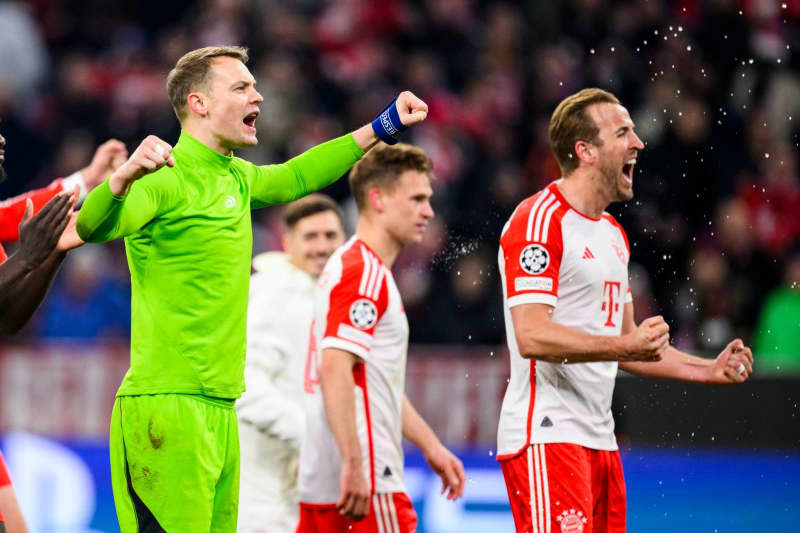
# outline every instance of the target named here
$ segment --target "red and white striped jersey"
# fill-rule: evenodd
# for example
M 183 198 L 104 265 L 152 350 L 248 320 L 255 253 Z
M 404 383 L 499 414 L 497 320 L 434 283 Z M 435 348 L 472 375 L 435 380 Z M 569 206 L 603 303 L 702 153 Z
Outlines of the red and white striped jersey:
M 365 478 L 370 482 L 373 493 L 403 492 L 402 412 L 409 329 L 401 298 L 390 270 L 366 244 L 355 236 L 332 255 L 319 279 L 315 293 L 314 314 L 305 381 L 306 436 L 300 452 L 299 488 L 301 503 L 333 506 L 338 499 L 341 465 L 340 453 L 327 421 L 322 393 L 318 380 L 318 370 L 323 349 L 335 348 L 350 352 L 363 360 L 354 367 L 357 430 L 362 452 Z
M 575 364 L 557 364 L 525 359 L 520 356 L 510 310 L 513 306 L 535 303 L 553 306 L 552 321 L 594 335 L 617 336 L 621 333 L 624 304 L 631 301 L 628 279 L 629 246 L 624 230 L 610 214 L 605 213 L 599 218 L 591 218 L 572 208 L 558 189 L 557 181 L 520 203 L 505 226 L 501 235 L 498 259 L 503 288 L 505 324 L 510 356 L 510 379 L 502 406 L 498 431 L 498 455 L 500 459 L 517 454 L 531 443 L 568 442 L 595 449 L 617 450 L 611 404 L 617 368 L 617 362 L 602 362 Z

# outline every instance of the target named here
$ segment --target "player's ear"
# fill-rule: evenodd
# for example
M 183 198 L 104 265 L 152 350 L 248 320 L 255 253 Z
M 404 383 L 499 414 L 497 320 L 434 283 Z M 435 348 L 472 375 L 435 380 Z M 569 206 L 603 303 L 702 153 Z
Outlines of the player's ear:
M 208 113 L 207 105 L 207 101 L 206 97 L 202 93 L 192 92 L 187 97 L 187 103 L 190 110 L 194 113 L 204 118 Z
M 594 147 L 589 143 L 585 141 L 580 140 L 575 143 L 574 150 L 577 156 L 579 161 L 583 161 L 587 163 L 592 163 L 596 160 L 596 155 L 594 151 Z
M 291 237 L 290 234 L 291 230 L 287 230 L 283 235 L 281 240 L 282 244 L 282 247 L 285 252 L 289 252 L 290 251 L 291 241 L 290 242 Z
M 368 190 L 367 197 L 371 209 L 379 213 L 383 212 L 385 208 L 382 191 L 378 187 L 374 187 Z

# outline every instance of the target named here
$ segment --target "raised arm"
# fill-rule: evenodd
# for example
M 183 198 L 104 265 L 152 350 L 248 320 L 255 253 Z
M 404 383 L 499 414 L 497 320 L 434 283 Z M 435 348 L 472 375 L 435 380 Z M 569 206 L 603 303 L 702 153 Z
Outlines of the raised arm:
M 676 379 L 685 381 L 716 384 L 732 384 L 745 382 L 753 371 L 753 356 L 751 350 L 739 339 L 735 339 L 714 359 L 707 359 L 685 353 L 669 345 L 663 352 L 660 360 L 653 362 L 628 362 L 620 363 L 620 368 L 630 373 L 644 377 Z M 629 303 L 625 305 L 622 330 L 623 335 L 637 329 L 634 319 L 633 304 Z
M 126 236 L 141 228 L 155 216 L 163 203 L 163 197 L 158 187 L 143 183 L 136 187 L 131 187 L 137 180 L 165 166 L 174 166 L 170 145 L 156 137 L 151 135 L 144 140 L 127 161 L 114 171 L 110 178 L 92 191 L 87 198 L 79 213 L 76 225 L 77 233 L 85 242 L 103 242 Z
M 384 111 L 372 124 L 367 124 L 351 133 L 316 146 L 283 164 L 269 165 L 258 167 L 253 165 L 251 183 L 251 207 L 259 208 L 280 203 L 286 203 L 326 187 L 340 178 L 370 149 L 380 140 L 379 133 L 387 140 L 391 141 L 379 124 Z M 403 130 L 426 119 L 428 109 L 427 104 L 408 91 L 404 91 L 390 106 L 398 113 L 392 115 L 392 119 L 401 122 Z
M 28 198 L 25 213 L 19 227 L 20 247 L 6 262 L 0 265 L 0 309 L 4 310 L 0 316 L 0 333 L 5 334 L 15 333 L 24 326 L 42 301 L 57 270 L 63 260 L 65 252 L 56 250 L 59 239 L 69 221 L 70 213 L 76 199 L 75 193 L 62 193 L 51 199 L 37 215 L 33 216 L 33 202 Z
M 510 310 L 520 354 L 524 357 L 555 363 L 580 363 L 602 361 L 657 361 L 669 345 L 669 329 L 661 316 L 647 318 L 639 327 L 635 327 L 621 336 L 601 336 L 588 334 L 551 321 L 552 309 L 550 305 L 533 303 L 514 306 Z
M 402 413 L 402 425 L 403 435 L 420 449 L 432 470 L 441 478 L 442 482 L 441 494 L 447 493 L 447 499 L 455 500 L 463 495 L 466 482 L 466 477 L 462 462 L 443 445 L 433 431 L 415 409 L 406 395 L 404 395 Z
M 0 202 L 0 241 L 5 242 L 17 241 L 19 237 L 18 227 L 25 211 L 27 200 L 31 200 L 33 204 L 33 215 L 37 214 L 49 200 L 62 191 L 73 191 L 77 185 L 79 191 L 78 204 L 84 199 L 87 193 L 104 180 L 127 158 L 127 151 L 123 143 L 112 138 L 98 147 L 90 164 L 79 171 L 65 178 L 55 180 L 46 187 L 28 192 Z
M 322 361 L 320 367 L 320 381 L 328 423 L 339 449 L 342 460 L 342 470 L 340 480 L 340 497 L 336 507 L 342 515 L 355 520 L 361 520 L 369 512 L 371 489 L 363 471 L 363 458 L 358 436 L 355 415 L 355 381 L 353 375 L 353 368 L 360 360 L 357 356 L 349 352 L 334 348 L 325 348 L 322 353 Z

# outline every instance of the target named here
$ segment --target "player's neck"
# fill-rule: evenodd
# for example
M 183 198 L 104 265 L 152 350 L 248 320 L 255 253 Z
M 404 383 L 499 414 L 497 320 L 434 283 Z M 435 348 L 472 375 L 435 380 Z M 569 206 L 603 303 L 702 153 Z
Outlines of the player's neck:
M 230 156 L 232 151 L 230 148 L 223 146 L 218 138 L 207 128 L 203 127 L 195 121 L 187 120 L 182 125 L 182 130 L 201 143 L 213 150 L 225 156 Z
M 366 244 L 372 251 L 376 253 L 385 265 L 391 269 L 394 262 L 402 247 L 382 225 L 367 220 L 363 217 L 359 217 L 356 232 L 358 238 Z
M 594 178 L 589 171 L 585 172 L 581 169 L 576 169 L 567 177 L 563 178 L 557 182 L 557 186 L 562 194 L 570 205 L 576 210 L 583 214 L 593 218 L 600 218 L 610 202 L 606 197 L 605 191 L 598 184 L 598 180 Z

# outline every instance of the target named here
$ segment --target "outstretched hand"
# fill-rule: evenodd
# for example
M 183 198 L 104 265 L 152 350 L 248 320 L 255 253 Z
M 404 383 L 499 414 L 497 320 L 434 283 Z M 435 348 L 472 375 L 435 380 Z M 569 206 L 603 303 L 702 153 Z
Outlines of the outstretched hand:
M 41 265 L 54 250 L 60 238 L 70 219 L 70 214 L 78 196 L 75 191 L 59 193 L 53 198 L 34 216 L 33 211 L 33 203 L 29 198 L 26 202 L 26 208 L 19 226 L 19 237 L 20 247 L 18 252 L 29 268 L 33 269 Z
M 409 91 L 403 91 L 398 97 L 396 101 L 396 107 L 401 121 L 403 125 L 408 127 L 421 122 L 426 119 L 428 112 L 428 106 L 425 102 Z
M 742 383 L 747 380 L 752 373 L 754 360 L 751 349 L 745 345 L 741 339 L 735 339 L 726 346 L 716 359 L 710 369 L 710 375 L 709 382 L 717 384 L 729 384 Z
M 441 494 L 446 494 L 447 500 L 455 500 L 459 498 L 463 495 L 466 483 L 466 477 L 462 462 L 451 452 L 440 443 L 432 452 L 428 453 L 425 457 L 431 469 L 441 478 L 442 482 Z
M 86 186 L 90 190 L 97 186 L 107 178 L 128 159 L 128 152 L 124 143 L 115 139 L 110 139 L 99 146 L 95 152 L 91 162 L 88 166 L 81 170 Z

